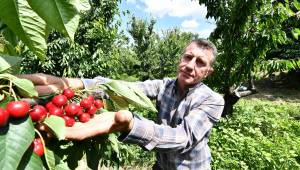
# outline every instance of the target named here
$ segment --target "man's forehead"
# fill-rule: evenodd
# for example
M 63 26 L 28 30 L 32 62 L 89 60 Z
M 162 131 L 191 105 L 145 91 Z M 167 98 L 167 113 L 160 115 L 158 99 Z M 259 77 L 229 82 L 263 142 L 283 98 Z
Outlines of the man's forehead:
M 185 50 L 185 54 L 192 54 L 197 56 L 200 55 L 199 57 L 207 57 L 211 58 L 213 55 L 212 51 L 209 49 L 199 47 L 196 43 L 192 43 L 188 45 Z

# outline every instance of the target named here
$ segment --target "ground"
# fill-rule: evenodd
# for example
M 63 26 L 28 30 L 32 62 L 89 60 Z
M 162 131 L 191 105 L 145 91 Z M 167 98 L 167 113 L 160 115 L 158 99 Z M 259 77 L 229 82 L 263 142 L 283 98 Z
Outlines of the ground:
M 300 103 L 300 82 L 298 83 L 292 83 L 285 81 L 272 80 L 266 79 L 262 79 L 264 80 L 256 81 L 255 83 L 258 93 L 245 97 L 248 98 L 255 98 L 266 99 L 272 101 L 281 102 L 285 102 Z

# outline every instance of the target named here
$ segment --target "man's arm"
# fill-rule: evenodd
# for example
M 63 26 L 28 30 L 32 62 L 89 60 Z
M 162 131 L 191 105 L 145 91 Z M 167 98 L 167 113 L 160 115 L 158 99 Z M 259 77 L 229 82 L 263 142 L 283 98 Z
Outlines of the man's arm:
M 65 90 L 63 89 L 70 88 L 83 89 L 84 87 L 84 85 L 80 78 L 62 78 L 50 75 L 39 73 L 35 74 L 25 74 L 17 75 L 17 77 L 22 78 L 28 79 L 32 81 L 35 86 L 35 88 L 37 91 L 39 95 L 49 94 L 52 93 L 56 92 L 60 90 Z
M 183 118 L 182 123 L 173 128 L 167 125 L 159 125 L 154 123 L 154 122 L 139 116 L 134 116 L 133 126 L 132 129 L 127 136 L 122 136 L 121 140 L 125 142 L 137 144 L 149 150 L 155 149 L 164 152 L 169 152 L 178 151 L 183 152 L 187 151 L 192 147 L 199 142 L 203 140 L 204 137 L 208 135 L 218 118 L 216 119 L 211 117 L 209 113 L 217 115 L 221 115 L 223 109 L 224 101 L 221 96 L 214 99 L 208 99 L 201 103 L 202 104 L 193 108 L 189 111 L 188 115 Z
M 106 112 L 99 115 L 95 115 L 95 117 L 88 122 L 84 123 L 77 122 L 73 127 L 66 127 L 65 139 L 81 140 L 95 136 L 100 135 L 116 132 L 128 132 L 131 130 L 133 123 L 133 116 L 131 112 L 124 110 L 116 112 Z M 48 94 L 61 90 L 68 88 L 75 88 L 82 89 L 85 87 L 84 80 L 77 78 L 62 78 L 50 75 L 39 73 L 35 74 L 26 74 L 18 75 L 17 77 L 31 80 L 35 86 L 36 90 L 38 91 L 39 95 Z M 90 85 L 96 85 L 96 83 L 102 80 L 85 79 L 87 84 L 87 82 L 93 83 Z M 45 126 L 42 130 L 48 130 Z
M 114 112 L 105 112 L 98 115 L 95 115 L 95 117 L 89 121 L 85 123 L 79 123 L 81 122 L 76 123 L 73 127 L 66 127 L 66 131 L 65 136 L 66 139 L 79 140 L 81 140 L 99 135 L 107 134 L 115 132 L 123 132 L 127 133 L 132 129 L 133 123 L 133 117 L 132 113 L 126 110 L 120 110 L 122 111 Z

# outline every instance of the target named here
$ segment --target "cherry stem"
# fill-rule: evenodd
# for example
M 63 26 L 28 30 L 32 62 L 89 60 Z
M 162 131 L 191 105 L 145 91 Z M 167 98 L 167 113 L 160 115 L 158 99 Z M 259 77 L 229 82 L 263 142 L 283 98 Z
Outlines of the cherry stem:
M 9 83 L 10 81 L 9 90 L 9 94 L 10 92 L 13 96 L 15 101 L 17 101 L 17 97 L 12 87 L 12 82 L 10 79 Z
M 34 129 L 35 131 L 38 135 L 42 142 L 42 144 L 45 151 L 45 143 L 41 134 L 37 129 Z

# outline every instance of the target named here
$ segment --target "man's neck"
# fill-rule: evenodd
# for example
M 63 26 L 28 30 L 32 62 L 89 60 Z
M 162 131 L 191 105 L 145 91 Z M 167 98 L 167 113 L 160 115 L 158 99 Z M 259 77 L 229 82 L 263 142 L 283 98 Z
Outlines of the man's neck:
M 201 82 L 199 82 L 195 84 L 190 85 L 180 84 L 178 80 L 177 79 L 176 86 L 177 84 L 177 89 L 179 96 L 181 96 L 182 97 L 187 91 L 188 90 L 191 88 L 195 86 L 199 83 Z

